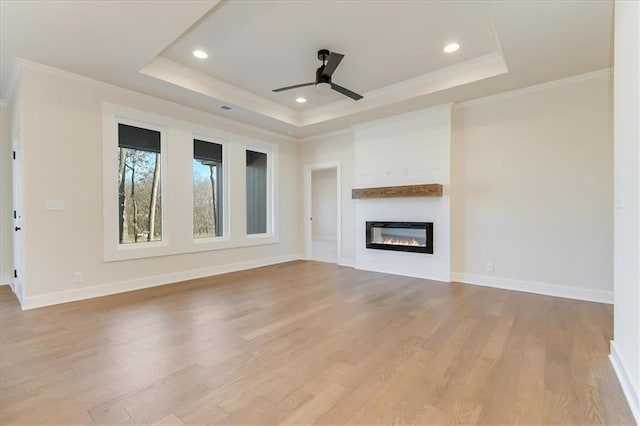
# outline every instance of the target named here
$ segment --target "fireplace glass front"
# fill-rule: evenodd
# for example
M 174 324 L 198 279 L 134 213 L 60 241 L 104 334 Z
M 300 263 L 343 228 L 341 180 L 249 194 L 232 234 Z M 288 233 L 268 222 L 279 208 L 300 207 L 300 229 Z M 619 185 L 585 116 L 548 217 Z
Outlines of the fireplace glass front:
M 370 249 L 375 249 L 424 253 L 433 254 L 433 222 L 367 222 L 366 224 L 366 247 Z

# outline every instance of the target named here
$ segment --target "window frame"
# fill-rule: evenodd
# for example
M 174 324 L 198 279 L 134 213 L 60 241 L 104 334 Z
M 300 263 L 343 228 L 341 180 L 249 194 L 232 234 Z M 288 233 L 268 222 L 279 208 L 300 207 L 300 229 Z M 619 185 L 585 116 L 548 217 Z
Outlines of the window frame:
M 275 181 L 275 176 L 277 156 L 277 147 L 271 144 L 254 142 L 250 142 L 245 145 L 243 150 L 244 162 L 244 168 L 243 173 L 246 180 L 246 152 L 251 151 L 266 154 L 267 158 L 267 191 L 266 209 L 267 217 L 266 219 L 267 231 L 263 233 L 249 234 L 247 228 L 247 218 L 246 213 L 247 209 L 246 202 L 247 192 L 246 181 L 245 179 L 244 198 L 245 204 L 244 208 L 245 214 L 244 235 L 247 240 L 264 240 L 276 238 L 277 243 L 277 233 L 275 217 L 277 217 L 276 206 L 274 201 L 276 192 Z
M 248 138 L 243 135 L 107 102 L 102 102 L 102 142 L 103 258 L 105 262 L 119 261 L 275 244 L 279 243 L 278 222 L 278 144 Z M 118 231 L 118 188 L 117 182 L 118 140 L 118 122 L 161 132 L 161 139 L 162 241 L 119 244 Z M 223 144 L 223 224 L 223 237 L 194 238 L 193 226 L 193 139 L 198 139 Z M 268 165 L 267 233 L 247 235 L 246 230 L 246 149 L 266 153 Z
M 166 194 L 167 189 L 167 165 L 168 161 L 167 126 L 153 116 L 140 112 L 122 113 L 109 105 L 103 105 L 103 225 L 104 257 L 105 261 L 125 260 L 135 258 L 153 257 L 166 254 L 170 246 L 170 227 L 165 227 L 166 219 L 170 217 Z M 160 199 L 161 211 L 162 235 L 160 241 L 155 241 L 121 244 L 119 240 L 118 205 L 118 180 L 117 171 L 119 142 L 118 129 L 118 124 L 123 124 L 160 132 L 160 164 L 161 170 L 160 185 L 161 195 Z
M 193 132 L 191 135 L 191 159 L 194 160 L 194 154 L 193 141 L 197 139 L 209 143 L 213 143 L 222 145 L 222 184 L 223 222 L 222 226 L 223 232 L 223 236 L 205 237 L 195 238 L 195 228 L 192 218 L 191 227 L 191 236 L 194 244 L 200 247 L 208 247 L 215 250 L 216 244 L 231 241 L 231 229 L 230 225 L 231 221 L 230 200 L 230 183 L 229 142 L 221 138 L 212 136 L 204 132 Z M 193 219 L 193 164 L 191 170 L 191 198 L 192 202 L 191 207 L 191 216 Z

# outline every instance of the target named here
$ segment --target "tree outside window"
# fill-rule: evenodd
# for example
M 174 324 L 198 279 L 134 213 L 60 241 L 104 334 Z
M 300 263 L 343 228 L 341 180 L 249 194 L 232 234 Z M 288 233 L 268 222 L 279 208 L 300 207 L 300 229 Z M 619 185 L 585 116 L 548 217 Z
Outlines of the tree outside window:
M 194 139 L 193 180 L 193 220 L 194 238 L 213 237 L 223 236 L 223 168 L 222 151 L 224 147 L 220 144 Z
M 119 244 L 125 244 L 158 241 L 162 240 L 162 206 L 160 144 L 160 132 L 119 123 L 118 128 L 118 162 L 119 224 Z

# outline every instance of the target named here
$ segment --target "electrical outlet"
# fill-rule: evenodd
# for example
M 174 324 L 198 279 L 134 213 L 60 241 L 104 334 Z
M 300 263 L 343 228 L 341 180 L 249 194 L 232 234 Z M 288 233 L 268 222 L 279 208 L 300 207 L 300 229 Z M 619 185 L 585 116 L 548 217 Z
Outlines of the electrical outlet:
M 81 272 L 75 272 L 73 275 L 73 282 L 77 284 L 77 283 L 81 283 L 83 281 L 82 274 Z
M 493 272 L 494 268 L 494 264 L 491 262 L 487 262 L 486 265 L 486 271 L 489 272 Z

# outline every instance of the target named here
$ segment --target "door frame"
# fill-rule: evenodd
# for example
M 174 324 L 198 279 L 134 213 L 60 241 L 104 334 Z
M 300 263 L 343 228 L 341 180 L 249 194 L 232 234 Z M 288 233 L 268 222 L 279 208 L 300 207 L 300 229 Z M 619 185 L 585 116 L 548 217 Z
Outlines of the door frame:
M 13 221 L 12 237 L 13 253 L 13 262 L 12 289 L 21 304 L 23 303 L 24 289 L 25 282 L 24 279 L 25 262 L 24 255 L 24 219 L 23 188 L 23 178 L 24 174 L 23 170 L 22 151 L 22 136 L 20 130 L 16 129 L 12 135 L 12 187 L 13 209 L 12 213 Z M 15 229 L 20 227 L 20 231 Z
M 336 179 L 337 217 L 336 228 L 337 232 L 336 239 L 337 249 L 336 264 L 341 264 L 341 253 L 342 249 L 341 244 L 342 237 L 341 216 L 341 202 L 342 198 L 341 193 L 341 165 L 339 160 L 326 162 L 304 165 L 304 194 L 305 206 L 304 204 L 305 223 L 304 227 L 305 243 L 304 258 L 311 261 L 312 251 L 312 219 L 312 175 L 313 171 L 336 169 Z

